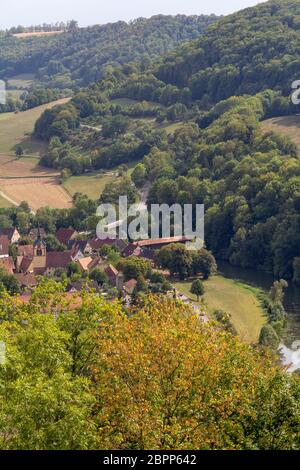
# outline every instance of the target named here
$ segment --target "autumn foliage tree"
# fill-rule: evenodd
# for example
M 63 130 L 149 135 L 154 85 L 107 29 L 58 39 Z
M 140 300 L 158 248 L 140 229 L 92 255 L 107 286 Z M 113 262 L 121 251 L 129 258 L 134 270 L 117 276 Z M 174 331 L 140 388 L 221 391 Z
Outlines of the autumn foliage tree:
M 70 299 L 63 292 L 63 284 L 43 280 L 26 304 L 4 291 L 0 292 L 0 341 L 5 342 L 5 363 L 0 365 L 0 450 L 123 449 L 299 449 L 300 392 L 299 378 L 285 373 L 263 349 L 256 350 L 242 343 L 219 324 L 202 324 L 196 314 L 180 302 L 161 296 L 148 298 L 143 304 L 124 311 L 120 303 L 107 303 L 89 291 L 78 294 Z
M 195 314 L 187 307 L 170 300 L 150 298 L 144 308 L 129 317 L 121 313 L 114 315 L 110 323 L 103 326 L 98 338 L 98 355 L 95 373 L 98 404 L 96 420 L 98 428 L 98 446 L 105 449 L 282 449 L 298 447 L 299 443 L 299 427 L 300 407 L 296 397 L 300 394 L 299 381 L 285 374 L 280 368 L 273 365 L 272 358 L 253 350 L 219 328 L 201 324 Z

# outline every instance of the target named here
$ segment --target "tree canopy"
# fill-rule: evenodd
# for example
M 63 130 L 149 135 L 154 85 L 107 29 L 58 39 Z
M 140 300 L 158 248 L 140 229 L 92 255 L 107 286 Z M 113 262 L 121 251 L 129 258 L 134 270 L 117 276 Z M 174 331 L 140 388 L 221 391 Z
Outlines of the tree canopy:
M 65 297 L 62 284 L 44 280 L 35 290 L 29 302 L 22 302 L 0 291 L 0 341 L 5 343 L 5 363 L 0 365 L 0 421 L 1 425 L 0 446 L 1 450 L 18 449 L 54 450 L 71 449 L 224 449 L 299 449 L 299 376 L 286 373 L 264 349 L 253 349 L 240 341 L 219 324 L 202 324 L 195 313 L 186 305 L 165 296 L 147 298 L 143 305 L 126 311 L 117 303 L 107 303 L 92 293 L 83 292 L 72 299 Z

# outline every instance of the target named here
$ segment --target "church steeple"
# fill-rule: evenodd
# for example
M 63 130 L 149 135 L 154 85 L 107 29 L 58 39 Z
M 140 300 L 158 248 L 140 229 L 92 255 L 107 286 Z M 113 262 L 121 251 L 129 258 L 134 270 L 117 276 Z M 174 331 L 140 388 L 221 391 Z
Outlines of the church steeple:
M 41 233 L 40 226 L 38 226 L 37 238 L 34 243 L 34 256 L 37 257 L 45 257 L 46 255 L 46 243 L 43 239 Z

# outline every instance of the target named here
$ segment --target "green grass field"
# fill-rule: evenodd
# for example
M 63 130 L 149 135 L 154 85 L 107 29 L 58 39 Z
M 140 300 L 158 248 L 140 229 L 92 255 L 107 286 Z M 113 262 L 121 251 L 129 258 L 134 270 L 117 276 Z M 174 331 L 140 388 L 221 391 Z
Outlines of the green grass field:
M 103 191 L 106 185 L 107 184 L 115 180 L 116 178 L 115 176 L 97 173 L 97 174 L 78 176 L 72 176 L 62 185 L 71 196 L 78 192 L 82 193 L 86 195 L 90 198 L 94 200 L 98 199 Z
M 64 189 L 73 197 L 77 192 L 87 195 L 90 199 L 96 200 L 100 197 L 106 185 L 116 180 L 117 178 L 116 174 L 118 171 L 118 166 L 105 173 L 90 173 L 85 175 L 79 176 L 72 176 L 67 180 L 63 184 Z M 128 169 L 126 173 L 130 177 L 135 167 L 138 162 L 132 162 L 127 165 Z
M 32 138 L 30 135 L 32 133 L 36 121 L 46 109 L 50 108 L 57 104 L 63 103 L 68 100 L 64 99 L 52 103 L 46 104 L 24 112 L 14 113 L 8 113 L 0 114 L 0 153 L 7 154 L 13 153 L 16 146 L 21 144 L 26 154 L 33 154 L 40 155 L 45 151 L 46 147 L 45 143 Z
M 260 331 L 266 320 L 265 315 L 258 298 L 259 290 L 247 285 L 241 283 L 218 275 L 212 277 L 207 281 L 204 282 L 205 288 L 204 300 L 209 316 L 212 316 L 213 312 L 219 309 L 231 314 L 231 320 L 237 331 L 240 337 L 244 342 L 251 343 L 257 342 L 259 337 Z M 190 293 L 191 282 L 176 282 L 174 284 L 178 290 L 193 300 L 197 298 Z
M 5 208 L 5 209 L 13 206 L 12 205 L 12 204 L 0 195 L 0 210 L 1 208 Z
M 12 88 L 19 89 L 25 89 L 29 88 L 32 84 L 35 78 L 35 74 L 22 74 L 11 77 L 8 81 L 8 86 Z
M 297 115 L 285 116 L 272 118 L 262 122 L 261 124 L 263 131 L 267 132 L 271 131 L 277 133 L 285 135 L 291 138 L 298 147 L 300 153 L 300 116 L 298 113 Z
M 184 124 L 183 122 L 175 122 L 177 123 L 169 124 L 161 126 L 166 132 L 169 135 L 173 134 L 177 129 L 181 128 Z

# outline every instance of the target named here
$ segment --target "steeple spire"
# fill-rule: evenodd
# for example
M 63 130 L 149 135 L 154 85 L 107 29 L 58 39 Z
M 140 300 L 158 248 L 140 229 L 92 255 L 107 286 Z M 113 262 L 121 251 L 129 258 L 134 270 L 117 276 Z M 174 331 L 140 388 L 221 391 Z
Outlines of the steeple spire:
M 37 240 L 41 241 L 42 239 L 40 227 L 40 224 L 38 224 L 38 225 Z
M 40 225 L 38 225 L 37 235 L 37 239 L 35 240 L 34 247 L 34 252 L 35 256 L 45 256 L 46 254 L 46 243 L 43 239 L 41 232 Z

